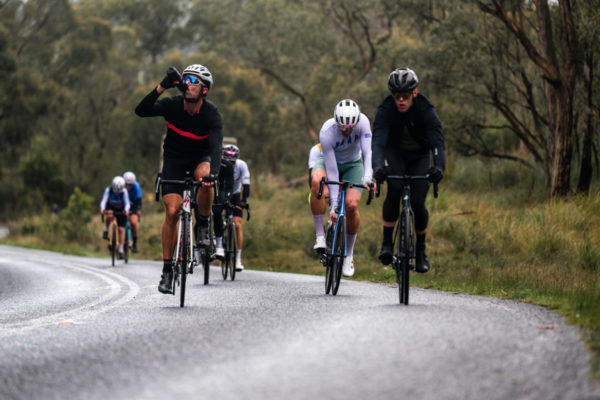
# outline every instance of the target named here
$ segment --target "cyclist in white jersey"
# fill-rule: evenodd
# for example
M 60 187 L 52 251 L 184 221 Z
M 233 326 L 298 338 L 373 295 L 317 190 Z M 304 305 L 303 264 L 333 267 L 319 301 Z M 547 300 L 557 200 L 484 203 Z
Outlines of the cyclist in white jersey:
M 236 207 L 233 214 L 233 218 L 236 231 L 237 240 L 236 271 L 242 271 L 244 268 L 241 260 L 243 236 L 242 225 L 243 217 L 243 210 L 246 206 L 250 191 L 250 175 L 247 163 L 239 158 L 240 151 L 238 147 L 234 145 L 226 145 L 223 150 L 223 157 L 234 165 L 234 179 L 231 200 Z
M 334 117 L 326 121 L 323 125 L 320 132 L 320 140 L 323 156 L 323 160 L 328 180 L 335 181 L 346 180 L 356 184 L 370 185 L 372 181 L 371 148 L 372 134 L 369 119 L 361 113 L 358 106 L 353 100 L 345 99 L 337 104 L 334 111 Z M 347 222 L 347 255 L 342 268 L 343 275 L 348 277 L 354 275 L 353 256 L 353 249 L 360 223 L 360 218 L 358 207 L 361 197 L 362 189 L 351 188 L 346 191 L 345 207 Z M 338 203 L 339 185 L 332 185 L 329 187 L 332 224 L 336 222 L 337 216 L 335 212 Z M 320 166 L 318 161 L 314 168 Z

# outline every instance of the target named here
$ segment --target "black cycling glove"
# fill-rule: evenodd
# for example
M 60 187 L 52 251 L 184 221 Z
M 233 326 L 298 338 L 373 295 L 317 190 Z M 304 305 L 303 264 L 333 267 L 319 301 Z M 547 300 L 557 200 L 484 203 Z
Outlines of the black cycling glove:
M 386 180 L 387 176 L 389 173 L 389 168 L 386 166 L 382 166 L 376 170 L 373 176 L 377 182 L 382 182 Z
M 443 172 L 440 168 L 436 166 L 432 166 L 427 172 L 428 178 L 430 182 L 434 183 L 438 183 L 442 180 L 443 176 Z

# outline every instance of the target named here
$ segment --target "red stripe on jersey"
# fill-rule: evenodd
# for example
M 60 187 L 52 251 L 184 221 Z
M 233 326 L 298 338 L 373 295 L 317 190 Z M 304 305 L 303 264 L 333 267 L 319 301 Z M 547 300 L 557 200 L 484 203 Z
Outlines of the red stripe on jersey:
M 167 126 L 172 130 L 181 135 L 195 140 L 201 140 L 206 138 L 209 136 L 208 134 L 203 136 L 198 136 L 190 132 L 184 131 L 179 129 L 172 124 L 167 121 L 165 121 Z

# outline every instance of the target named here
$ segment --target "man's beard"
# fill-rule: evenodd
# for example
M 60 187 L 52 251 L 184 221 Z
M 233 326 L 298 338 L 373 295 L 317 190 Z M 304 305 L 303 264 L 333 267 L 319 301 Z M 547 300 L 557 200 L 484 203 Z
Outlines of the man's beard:
M 198 96 L 194 98 L 192 97 L 188 97 L 184 95 L 185 102 L 186 101 L 190 103 L 196 103 L 203 97 L 199 94 Z

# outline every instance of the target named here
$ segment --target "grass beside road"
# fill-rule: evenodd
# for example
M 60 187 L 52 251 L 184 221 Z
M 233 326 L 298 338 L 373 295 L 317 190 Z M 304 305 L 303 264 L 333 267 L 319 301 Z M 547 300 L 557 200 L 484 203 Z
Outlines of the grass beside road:
M 596 355 L 593 368 L 596 378 L 600 377 L 600 198 L 597 189 L 588 197 L 576 197 L 553 201 L 536 199 L 535 195 L 520 187 L 507 187 L 492 190 L 484 185 L 477 190 L 461 184 L 458 177 L 441 188 L 440 197 L 434 200 L 429 196 L 430 226 L 428 237 L 428 254 L 433 268 L 427 275 L 412 274 L 412 286 L 496 297 L 534 303 L 556 310 L 570 322 L 582 328 L 587 342 Z M 251 199 L 252 217 L 249 222 L 244 221 L 244 262 L 247 267 L 275 271 L 323 274 L 324 270 L 312 250 L 314 232 L 307 200 L 308 188 L 284 189 L 268 177 L 256 179 Z M 98 216 L 73 241 L 67 242 L 53 231 L 58 216 L 48 215 L 10 223 L 11 236 L 2 242 L 84 255 L 108 256 L 104 242 L 100 239 L 102 227 Z M 384 198 L 378 198 L 369 206 L 361 204 L 361 226 L 355 250 L 356 279 L 394 283 L 394 271 L 377 263 L 381 237 L 381 209 Z M 147 202 L 142 220 L 141 253 L 133 258 L 161 260 L 160 227 L 163 219 L 161 205 Z

